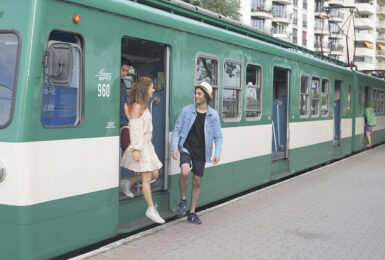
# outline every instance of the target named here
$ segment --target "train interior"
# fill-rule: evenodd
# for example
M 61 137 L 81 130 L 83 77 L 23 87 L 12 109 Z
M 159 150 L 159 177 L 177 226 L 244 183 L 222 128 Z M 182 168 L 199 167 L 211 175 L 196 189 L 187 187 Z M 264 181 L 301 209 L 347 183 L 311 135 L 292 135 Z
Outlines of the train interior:
M 335 81 L 334 92 L 334 135 L 333 144 L 336 145 L 340 145 L 340 137 L 341 111 L 341 88 L 342 82 L 337 80 Z
M 127 97 L 129 95 L 132 83 L 136 81 L 140 77 L 145 76 L 151 78 L 154 84 L 155 91 L 152 98 L 149 101 L 149 108 L 152 115 L 153 125 L 153 142 L 156 153 L 163 165 L 159 172 L 159 178 L 153 181 L 151 186 L 153 191 L 159 190 L 164 188 L 165 144 L 165 110 L 166 102 L 165 98 L 166 78 L 166 51 L 167 47 L 164 45 L 143 40 L 125 37 L 122 38 L 121 53 L 122 58 L 128 59 L 131 64 L 128 75 L 124 80 L 127 87 Z M 135 197 L 141 196 L 141 189 L 140 174 L 131 171 L 123 167 L 120 167 L 120 179 L 127 179 L 133 183 L 131 190 Z M 122 193 L 120 193 L 120 200 L 124 200 L 128 198 Z M 121 156 L 125 155 L 121 148 Z
M 288 158 L 287 140 L 288 124 L 288 103 L 289 79 L 290 71 L 286 69 L 278 67 L 274 67 L 273 97 L 272 120 L 272 178 L 278 178 L 277 173 L 284 174 L 288 174 L 289 167 L 287 158 Z

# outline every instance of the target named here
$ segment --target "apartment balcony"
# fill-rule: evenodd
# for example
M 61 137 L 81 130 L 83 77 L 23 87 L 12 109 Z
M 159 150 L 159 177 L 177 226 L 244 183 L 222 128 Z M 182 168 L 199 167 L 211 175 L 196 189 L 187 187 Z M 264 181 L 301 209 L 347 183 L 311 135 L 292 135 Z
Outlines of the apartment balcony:
M 343 33 L 342 31 L 338 33 L 338 31 L 331 31 L 329 37 L 329 38 L 338 39 L 343 39 L 344 37 Z
M 356 41 L 364 41 L 375 42 L 375 36 L 374 34 L 366 33 L 356 33 Z
M 366 18 L 356 18 L 355 21 L 355 28 L 360 29 L 371 29 L 375 28 L 375 23 L 372 19 Z
M 385 59 L 385 50 L 376 50 L 376 57 L 378 58 Z
M 354 5 L 358 10 L 360 14 L 367 15 L 371 15 L 376 13 L 376 9 L 374 5 L 367 3 L 355 3 Z
M 385 62 L 380 62 L 376 64 L 376 70 L 385 70 Z
M 270 27 L 265 26 L 263 27 L 254 27 L 255 29 L 266 34 L 271 35 L 272 35 L 272 28 Z
M 326 9 L 324 8 L 320 8 L 322 9 L 315 9 L 314 11 L 314 15 L 320 17 L 327 17 Z
M 385 7 L 381 7 L 377 9 L 377 15 L 380 16 L 385 16 Z
M 343 50 L 344 50 L 343 46 L 331 46 L 331 55 L 340 56 L 344 55 L 343 54 Z
M 375 53 L 373 49 L 365 48 L 356 48 L 356 56 L 363 56 L 370 57 L 374 57 L 374 53 Z
M 376 38 L 376 42 L 385 43 L 385 36 L 379 36 Z
M 291 41 L 290 36 L 291 35 L 286 32 L 282 32 L 276 31 L 273 29 L 272 36 L 279 39 L 287 41 Z
M 315 26 L 314 29 L 314 34 L 319 34 L 324 35 L 329 34 L 328 26 L 326 25 L 324 25 L 323 28 L 320 26 Z
M 328 42 L 323 42 L 322 45 L 322 49 L 320 43 L 318 42 L 317 41 L 314 45 L 314 50 L 318 52 L 321 52 L 321 49 L 324 54 L 328 53 L 330 49 L 329 46 Z
M 356 65 L 359 71 L 369 70 L 373 70 L 375 69 L 375 65 L 371 63 L 363 62 L 355 62 L 354 64 Z
M 271 6 L 270 8 L 258 7 L 259 8 L 255 8 L 251 9 L 251 16 L 254 17 L 265 19 L 272 19 L 273 15 L 271 10 Z
M 273 12 L 273 16 L 272 20 L 273 22 L 289 24 L 291 23 L 291 15 L 289 13 L 283 12 L 284 13 L 280 12 Z
M 271 2 L 279 3 L 285 5 L 289 5 L 293 4 L 293 0 L 274 0 Z
M 344 6 L 345 4 L 344 5 L 344 0 L 329 0 L 329 6 Z
M 384 29 L 385 31 L 385 21 L 381 21 L 377 23 L 376 24 L 377 29 Z
M 332 21 L 336 23 L 340 23 L 344 22 L 344 18 L 345 14 L 342 12 L 333 11 L 329 12 L 330 21 Z

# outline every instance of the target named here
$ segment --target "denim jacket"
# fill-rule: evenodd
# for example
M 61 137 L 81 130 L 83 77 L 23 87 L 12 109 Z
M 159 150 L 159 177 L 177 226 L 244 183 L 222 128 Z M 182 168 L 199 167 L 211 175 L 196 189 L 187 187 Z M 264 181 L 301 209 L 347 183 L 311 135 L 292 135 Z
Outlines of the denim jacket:
M 215 143 L 215 151 L 214 156 L 220 157 L 222 149 L 222 135 L 220 121 L 218 114 L 214 109 L 209 106 L 206 114 L 204 131 L 205 139 L 205 152 L 206 162 L 211 162 L 211 158 L 213 145 L 213 140 Z M 183 152 L 188 153 L 187 149 L 183 147 L 184 143 L 191 128 L 197 116 L 196 108 L 196 104 L 192 104 L 184 107 L 180 113 L 176 122 L 172 135 L 172 142 L 171 144 L 172 150 L 179 150 L 179 152 Z

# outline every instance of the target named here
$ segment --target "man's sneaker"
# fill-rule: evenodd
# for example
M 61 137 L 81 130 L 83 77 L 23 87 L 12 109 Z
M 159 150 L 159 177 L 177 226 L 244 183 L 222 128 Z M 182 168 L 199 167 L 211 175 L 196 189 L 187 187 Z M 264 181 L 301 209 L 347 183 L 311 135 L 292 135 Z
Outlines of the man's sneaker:
M 160 216 L 156 208 L 154 207 L 149 207 L 146 212 L 145 214 L 146 216 L 147 217 L 156 223 L 160 224 L 164 224 L 165 222 L 166 221 L 162 218 Z
M 177 217 L 182 217 L 186 215 L 186 202 L 185 200 L 181 200 L 179 203 L 177 210 Z
M 189 213 L 187 218 L 188 222 L 196 224 L 202 224 L 202 223 L 199 217 L 196 213 Z
M 127 197 L 134 198 L 134 194 L 131 191 L 131 189 L 132 183 L 127 180 L 128 179 L 123 179 L 120 184 L 120 186 L 123 192 Z

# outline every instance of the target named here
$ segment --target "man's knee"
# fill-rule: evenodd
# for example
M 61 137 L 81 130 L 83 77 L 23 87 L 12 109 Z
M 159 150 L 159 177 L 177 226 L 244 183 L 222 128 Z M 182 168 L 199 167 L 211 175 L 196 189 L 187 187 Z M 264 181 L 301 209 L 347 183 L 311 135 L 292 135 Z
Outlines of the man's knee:
M 201 177 L 194 175 L 193 178 L 193 187 L 196 188 L 200 188 L 201 186 Z
M 186 176 L 187 178 L 190 172 L 190 165 L 188 164 L 182 164 L 181 167 L 181 176 L 185 178 Z

